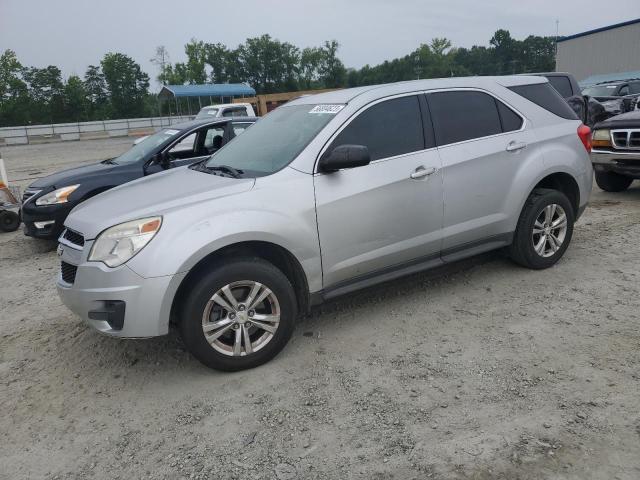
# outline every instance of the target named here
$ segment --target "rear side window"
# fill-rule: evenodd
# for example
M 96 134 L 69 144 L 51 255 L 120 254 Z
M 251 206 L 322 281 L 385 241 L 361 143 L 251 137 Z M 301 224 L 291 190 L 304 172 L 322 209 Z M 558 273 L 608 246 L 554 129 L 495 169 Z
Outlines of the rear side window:
M 630 93 L 632 94 L 636 94 L 640 93 L 640 82 L 631 82 L 630 84 L 629 82 Z
M 372 106 L 356 117 L 335 139 L 327 150 L 328 153 L 338 146 L 350 144 L 366 146 L 369 150 L 372 160 L 395 156 L 425 149 L 424 135 L 418 96 L 408 96 L 385 101 Z
M 428 101 L 434 124 L 437 144 L 444 145 L 458 142 L 502 133 L 502 126 L 496 103 L 493 97 L 485 93 L 473 91 L 449 91 L 427 94 Z
M 510 108 L 498 100 L 495 100 L 497 104 L 502 126 L 502 132 L 509 132 L 518 130 L 522 127 L 523 119 Z
M 559 76 L 550 76 L 546 77 L 551 85 L 553 87 L 565 98 L 573 96 L 573 92 L 571 87 L 571 83 L 567 77 Z
M 578 120 L 578 117 L 568 104 L 552 86 L 548 83 L 541 83 L 508 87 L 509 89 L 546 110 L 562 118 L 574 120 Z

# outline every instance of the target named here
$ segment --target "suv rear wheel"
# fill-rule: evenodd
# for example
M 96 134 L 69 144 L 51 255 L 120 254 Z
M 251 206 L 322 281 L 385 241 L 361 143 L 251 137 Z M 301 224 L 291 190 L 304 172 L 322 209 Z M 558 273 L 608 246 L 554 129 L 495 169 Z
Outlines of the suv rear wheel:
M 246 258 L 224 262 L 196 279 L 182 305 L 180 327 L 181 336 L 189 351 L 206 366 L 219 370 L 234 371 L 256 367 L 268 361 L 281 351 L 291 337 L 297 312 L 294 290 L 288 278 L 275 266 L 259 258 Z
M 555 264 L 562 256 L 566 250 L 572 238 L 574 219 L 574 213 L 573 208 L 567 197 L 560 191 L 539 188 L 533 191 L 527 200 L 521 213 L 510 249 L 510 256 L 515 262 L 528 268 L 537 269 L 547 268 Z
M 595 176 L 596 184 L 603 190 L 609 192 L 620 192 L 626 190 L 631 184 L 633 182 L 633 178 L 613 172 L 595 172 Z

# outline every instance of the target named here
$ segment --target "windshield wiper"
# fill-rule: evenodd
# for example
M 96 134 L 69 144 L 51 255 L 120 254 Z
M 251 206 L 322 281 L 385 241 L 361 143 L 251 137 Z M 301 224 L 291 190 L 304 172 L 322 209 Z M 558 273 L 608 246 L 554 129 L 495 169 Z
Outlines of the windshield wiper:
M 115 165 L 116 163 L 113 158 L 108 159 L 104 160 L 100 163 L 105 164 L 113 164 Z
M 226 165 L 217 165 L 209 166 L 205 164 L 202 164 L 202 168 L 205 168 L 210 171 L 219 171 L 229 175 L 234 178 L 238 178 L 244 173 L 243 170 L 237 169 L 233 167 Z

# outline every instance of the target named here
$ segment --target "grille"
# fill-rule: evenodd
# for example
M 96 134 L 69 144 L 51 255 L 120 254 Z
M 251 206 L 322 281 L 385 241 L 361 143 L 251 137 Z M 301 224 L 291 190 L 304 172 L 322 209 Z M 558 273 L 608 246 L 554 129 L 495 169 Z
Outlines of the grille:
M 77 266 L 72 265 L 63 261 L 61 263 L 61 276 L 64 282 L 70 284 L 74 284 L 77 270 Z
M 63 238 L 69 242 L 75 245 L 82 246 L 84 246 L 85 241 L 83 235 L 72 230 L 68 229 L 66 229 L 63 235 Z
M 612 137 L 613 143 L 615 148 L 624 149 L 636 149 L 640 150 L 640 129 L 622 129 L 620 130 L 612 130 Z

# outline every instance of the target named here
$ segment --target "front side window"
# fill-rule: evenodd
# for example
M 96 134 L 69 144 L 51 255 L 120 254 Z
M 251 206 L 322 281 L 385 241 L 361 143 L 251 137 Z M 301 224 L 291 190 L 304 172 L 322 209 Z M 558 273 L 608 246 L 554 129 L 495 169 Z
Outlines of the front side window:
M 294 160 L 310 142 L 335 115 L 344 105 L 284 105 L 271 112 L 233 141 L 227 144 L 206 162 L 205 167 L 229 166 L 242 171 L 244 176 L 259 176 L 268 175 L 283 168 Z
M 440 146 L 444 145 L 502 133 L 502 127 L 500 117 L 496 103 L 493 97 L 485 93 L 474 91 L 462 91 L 451 91 L 437 92 L 428 94 L 428 101 L 433 121 L 437 144 Z
M 367 109 L 356 117 L 334 140 L 327 150 L 327 154 L 340 145 L 363 145 L 367 147 L 372 160 L 382 159 L 425 149 L 424 134 L 418 96 L 407 96 L 380 102 Z
M 213 153 L 222 147 L 224 138 L 225 130 L 225 126 L 223 125 L 221 126 L 211 127 L 206 130 L 204 141 L 204 148 L 208 154 Z
M 168 128 L 160 131 L 146 138 L 118 157 L 113 160 L 114 163 L 121 164 L 128 164 L 135 163 L 144 159 L 154 150 L 161 145 L 179 136 L 182 131 L 180 130 Z

